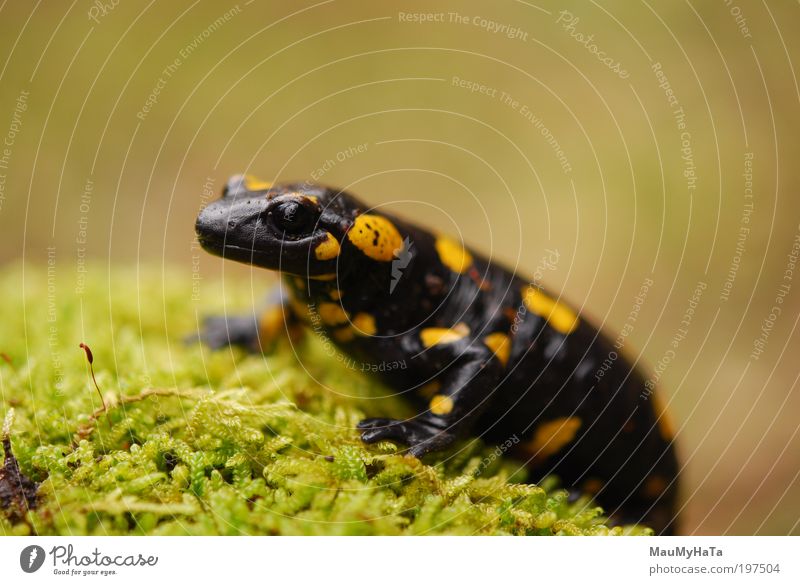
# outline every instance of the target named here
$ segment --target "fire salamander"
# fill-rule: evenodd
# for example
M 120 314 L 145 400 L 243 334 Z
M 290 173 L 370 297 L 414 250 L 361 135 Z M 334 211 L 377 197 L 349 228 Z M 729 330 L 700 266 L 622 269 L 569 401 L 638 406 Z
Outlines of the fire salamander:
M 247 175 L 230 178 L 220 199 L 206 205 L 196 220 L 199 244 L 209 253 L 282 273 L 286 291 L 258 315 L 208 318 L 199 337 L 212 348 L 235 344 L 258 350 L 285 331 L 293 332 L 304 322 L 323 332 L 346 353 L 382 376 L 388 385 L 417 403 L 420 414 L 408 420 L 368 418 L 357 425 L 364 443 L 388 440 L 407 446 L 409 454 L 417 457 L 446 448 L 457 438 L 472 434 L 496 444 L 515 442 L 514 454 L 526 462 L 534 482 L 555 473 L 570 490 L 592 493 L 615 523 L 646 523 L 662 534 L 674 533 L 678 467 L 673 444 L 673 430 L 666 413 L 648 389 L 644 373 L 615 353 L 613 343 L 563 300 L 465 247 L 460 241 L 367 206 L 347 192 L 306 184 L 268 184 Z M 407 363 L 405 368 L 380 368 L 384 363 Z

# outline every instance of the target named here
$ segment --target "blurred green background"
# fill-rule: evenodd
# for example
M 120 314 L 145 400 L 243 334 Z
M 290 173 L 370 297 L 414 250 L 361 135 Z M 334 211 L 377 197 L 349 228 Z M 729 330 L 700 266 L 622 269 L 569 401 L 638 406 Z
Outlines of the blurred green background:
M 202 280 L 221 277 L 251 289 L 256 301 L 270 282 L 269 275 L 207 257 L 194 247 L 193 220 L 200 206 L 235 172 L 250 172 L 269 180 L 314 180 L 347 188 L 371 202 L 464 237 L 471 245 L 531 276 L 550 249 L 558 252 L 559 263 L 541 277 L 614 335 L 631 323 L 625 351 L 654 370 L 673 411 L 684 468 L 684 530 L 700 534 L 800 534 L 800 462 L 797 322 L 800 315 L 800 274 L 793 267 L 800 226 L 798 147 L 800 100 L 797 81 L 799 5 L 795 2 L 495 2 L 183 2 L 76 2 L 5 2 L 0 13 L 0 262 L 51 265 L 62 283 L 54 297 L 79 294 L 82 281 L 107 278 L 102 266 L 161 265 L 167 278 L 199 278 L 197 303 L 187 299 L 186 310 L 202 312 Z M 630 321 L 638 297 L 642 311 Z

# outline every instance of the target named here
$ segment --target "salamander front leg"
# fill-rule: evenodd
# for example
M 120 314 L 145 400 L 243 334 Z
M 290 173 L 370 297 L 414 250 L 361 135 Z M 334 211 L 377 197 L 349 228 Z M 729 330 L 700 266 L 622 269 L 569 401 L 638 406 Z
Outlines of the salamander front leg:
M 279 291 L 271 294 L 264 308 L 243 315 L 217 316 L 206 317 L 198 334 L 188 337 L 186 341 L 195 341 L 199 340 L 212 349 L 219 349 L 229 346 L 238 346 L 255 353 L 269 351 L 280 338 L 286 336 L 287 330 L 291 339 L 296 339 L 302 332 L 301 325 L 287 304 L 287 299 Z
M 499 368 L 492 353 L 481 347 L 463 349 L 463 351 L 440 378 L 441 386 L 430 400 L 427 410 L 408 420 L 399 420 L 380 418 L 365 419 L 358 424 L 362 440 L 366 443 L 388 440 L 408 445 L 408 453 L 420 458 L 426 454 L 444 449 L 457 438 L 468 433 L 474 422 L 487 405 L 499 378 Z
M 254 313 L 245 315 L 219 315 L 204 317 L 201 329 L 197 335 L 187 338 L 187 341 L 199 340 L 210 348 L 215 350 L 230 346 L 238 346 L 253 351 L 257 351 L 258 345 L 258 318 Z
M 400 420 L 381 418 L 371 418 L 360 421 L 357 428 L 361 431 L 362 441 L 369 444 L 384 440 L 388 440 L 409 446 L 408 453 L 420 458 L 429 452 L 438 451 L 445 448 L 455 440 L 456 436 L 445 430 L 433 426 L 426 420 Z

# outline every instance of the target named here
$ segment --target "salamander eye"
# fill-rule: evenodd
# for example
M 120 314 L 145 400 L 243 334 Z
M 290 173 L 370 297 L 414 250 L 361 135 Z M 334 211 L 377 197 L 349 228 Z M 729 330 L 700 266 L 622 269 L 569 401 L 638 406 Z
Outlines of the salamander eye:
M 314 212 L 300 202 L 295 200 L 287 200 L 279 203 L 270 209 L 269 214 L 276 227 L 290 234 L 298 234 L 305 231 L 312 226 L 316 219 Z

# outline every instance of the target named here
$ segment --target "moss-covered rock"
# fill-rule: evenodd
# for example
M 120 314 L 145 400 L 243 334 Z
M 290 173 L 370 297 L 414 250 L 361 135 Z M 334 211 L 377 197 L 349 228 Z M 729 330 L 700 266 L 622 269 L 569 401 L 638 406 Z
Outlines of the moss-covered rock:
M 521 483 L 526 477 L 518 462 L 501 458 L 477 440 L 467 441 L 422 462 L 402 455 L 394 444 L 363 445 L 353 428 L 364 416 L 408 416 L 408 406 L 369 377 L 352 370 L 311 336 L 299 345 L 282 344 L 270 356 L 248 355 L 237 350 L 212 352 L 180 341 L 186 333 L 196 329 L 199 316 L 235 306 L 246 308 L 251 300 L 219 283 L 203 281 L 201 299 L 192 301 L 192 280 L 186 275 L 162 276 L 162 271 L 114 270 L 112 275 L 92 266 L 83 291 L 76 294 L 73 273 L 27 267 L 7 269 L 0 280 L 2 337 L 0 369 L 1 417 L 13 406 L 16 412 L 10 440 L 22 473 L 39 483 L 38 506 L 21 517 L 0 514 L 0 534 L 303 534 L 307 535 L 490 534 L 598 534 L 647 533 L 646 528 L 606 528 L 600 510 L 585 497 L 571 502 L 552 480 L 538 486 Z M 109 409 L 105 412 L 90 379 L 81 341 L 92 347 L 96 378 Z

